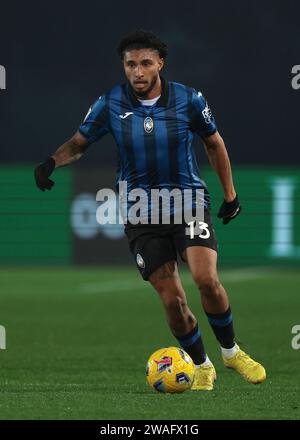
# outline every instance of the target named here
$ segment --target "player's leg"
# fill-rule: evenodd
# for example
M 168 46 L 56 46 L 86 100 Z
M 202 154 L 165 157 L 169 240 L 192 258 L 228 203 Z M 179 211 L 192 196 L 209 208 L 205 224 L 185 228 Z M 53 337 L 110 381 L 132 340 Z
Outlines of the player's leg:
M 197 323 L 196 319 L 188 307 L 185 293 L 178 274 L 176 259 L 177 259 L 177 253 L 174 244 L 170 238 L 170 233 L 169 226 L 149 225 L 135 227 L 128 227 L 125 229 L 128 239 L 130 248 L 143 279 L 150 282 L 158 293 L 165 310 L 167 321 L 173 334 L 179 343 L 191 357 L 197 366 L 201 365 L 201 369 L 197 368 L 197 374 L 193 384 L 193 389 L 202 390 L 212 390 L 215 376 L 215 371 L 210 362 L 205 352 L 201 335 Z
M 149 277 L 149 281 L 158 293 L 165 311 L 167 321 L 173 333 L 179 337 L 188 333 L 194 329 L 197 324 L 196 318 L 194 316 L 188 306 L 186 296 L 179 277 L 176 261 L 170 261 L 161 266 L 153 273 Z
M 264 368 L 258 363 L 252 359 L 241 350 L 235 342 L 234 337 L 234 331 L 231 310 L 229 304 L 228 296 L 218 277 L 217 270 L 217 252 L 213 249 L 202 246 L 191 246 L 186 248 L 183 256 L 186 260 L 188 264 L 194 280 L 201 293 L 201 298 L 203 307 L 213 331 L 220 344 L 224 362 L 227 367 L 236 369 L 241 374 L 249 381 L 253 383 L 259 383 L 263 381 L 266 376 Z
M 197 325 L 197 320 L 189 308 L 187 302 L 186 296 L 179 277 L 176 261 L 170 261 L 161 266 L 153 273 L 149 277 L 149 281 L 157 292 L 163 305 L 168 324 L 173 334 L 180 344 L 190 355 L 196 364 L 200 364 L 205 361 L 206 355 L 201 335 Z
M 186 296 L 179 275 L 176 261 L 170 261 L 161 266 L 149 276 L 149 281 L 158 293 L 165 310 L 166 318 L 170 328 L 173 334 L 181 346 L 192 358 L 197 368 L 194 383 L 192 387 L 193 390 L 209 390 L 213 389 L 213 383 L 216 377 L 215 369 L 214 368 L 205 352 L 203 343 L 196 319 L 188 306 Z
M 231 310 L 229 304 L 228 296 L 218 277 L 216 266 L 217 260 L 217 252 L 207 247 L 199 246 L 191 246 L 186 248 L 184 255 L 189 267 L 194 280 L 201 294 L 202 305 L 211 326 L 217 339 L 222 347 L 226 349 L 231 349 L 235 344 Z

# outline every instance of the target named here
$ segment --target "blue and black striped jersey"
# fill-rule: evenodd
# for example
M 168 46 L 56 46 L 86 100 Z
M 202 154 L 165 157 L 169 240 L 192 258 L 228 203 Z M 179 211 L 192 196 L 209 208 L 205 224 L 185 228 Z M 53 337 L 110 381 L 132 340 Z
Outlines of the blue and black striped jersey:
M 175 82 L 168 82 L 162 77 L 162 93 L 158 101 L 152 106 L 145 106 L 136 98 L 129 84 L 116 85 L 107 93 L 99 98 L 91 108 L 79 128 L 80 133 L 87 139 L 90 144 L 98 140 L 110 131 L 118 147 L 119 165 L 117 175 L 117 182 L 126 180 L 128 192 L 135 188 L 140 188 L 150 193 L 151 189 L 205 189 L 205 185 L 201 179 L 193 147 L 193 141 L 195 133 L 204 138 L 216 132 L 216 124 L 204 96 L 194 89 Z

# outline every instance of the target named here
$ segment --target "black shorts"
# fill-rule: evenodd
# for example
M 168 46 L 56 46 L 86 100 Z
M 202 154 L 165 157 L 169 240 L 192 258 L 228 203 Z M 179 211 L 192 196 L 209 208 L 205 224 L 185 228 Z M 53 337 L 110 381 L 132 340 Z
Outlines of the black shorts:
M 218 245 L 209 210 L 204 210 L 204 223 L 200 224 L 201 229 L 194 229 L 194 238 L 190 234 L 191 228 L 185 224 L 170 224 L 166 225 L 162 224 L 141 224 L 135 225 L 129 224 L 125 225 L 125 230 L 128 240 L 130 249 L 139 270 L 144 280 L 148 280 L 150 275 L 161 266 L 170 261 L 177 261 L 177 253 L 184 262 L 183 253 L 186 248 L 192 246 L 203 246 L 213 249 L 218 253 Z

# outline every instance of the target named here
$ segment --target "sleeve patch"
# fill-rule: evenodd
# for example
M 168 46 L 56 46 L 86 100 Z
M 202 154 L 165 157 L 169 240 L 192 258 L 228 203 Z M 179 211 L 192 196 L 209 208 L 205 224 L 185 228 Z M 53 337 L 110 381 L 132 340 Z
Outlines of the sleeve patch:
M 207 104 L 206 104 L 205 108 L 202 110 L 202 114 L 206 124 L 210 124 L 213 120 L 213 116 L 211 111 Z

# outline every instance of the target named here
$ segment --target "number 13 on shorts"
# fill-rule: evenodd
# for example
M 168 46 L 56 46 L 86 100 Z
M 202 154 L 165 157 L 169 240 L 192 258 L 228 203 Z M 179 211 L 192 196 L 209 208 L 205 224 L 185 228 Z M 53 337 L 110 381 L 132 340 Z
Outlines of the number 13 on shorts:
M 210 237 L 210 232 L 208 228 L 209 226 L 206 222 L 198 221 L 197 229 L 198 227 L 200 232 L 198 235 L 200 238 L 207 239 Z M 190 235 L 190 237 L 192 240 L 195 236 L 195 225 L 196 221 L 192 221 L 187 224 L 189 227 L 190 228 L 186 228 L 186 235 Z M 198 229 L 197 232 L 198 234 Z

